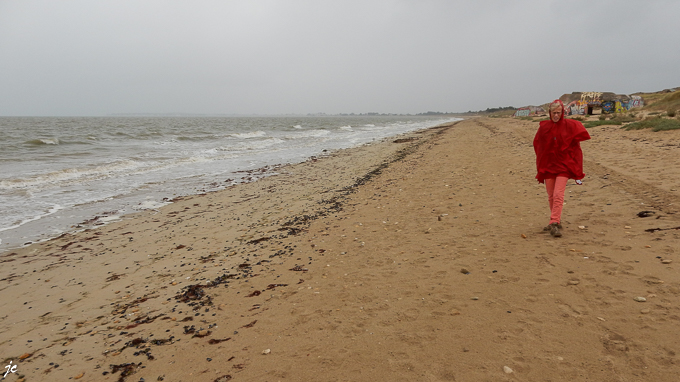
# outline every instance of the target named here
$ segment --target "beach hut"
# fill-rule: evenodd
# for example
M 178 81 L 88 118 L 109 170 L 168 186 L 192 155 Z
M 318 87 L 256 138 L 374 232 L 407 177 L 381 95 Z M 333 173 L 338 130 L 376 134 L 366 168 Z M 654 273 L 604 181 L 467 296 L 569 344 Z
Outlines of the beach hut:
M 546 111 L 540 106 L 526 106 L 518 109 L 517 109 L 513 115 L 513 117 L 521 117 L 534 116 L 545 115 Z
M 635 107 L 641 107 L 645 104 L 640 96 L 631 96 L 609 92 L 572 92 L 574 93 L 562 95 L 559 99 L 565 104 L 565 115 L 580 115 L 607 114 L 627 111 Z

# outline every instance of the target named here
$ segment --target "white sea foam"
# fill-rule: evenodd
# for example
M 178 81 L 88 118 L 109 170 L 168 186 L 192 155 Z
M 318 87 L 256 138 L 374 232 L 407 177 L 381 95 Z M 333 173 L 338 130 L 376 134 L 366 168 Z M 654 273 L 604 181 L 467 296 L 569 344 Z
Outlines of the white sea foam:
M 161 146 L 170 145 L 174 145 L 178 144 L 178 140 L 173 138 L 170 139 L 162 141 L 156 141 L 152 143 L 155 145 Z
M 181 162 L 192 163 L 201 163 L 208 162 L 212 161 L 212 158 L 205 156 L 194 156 L 178 161 L 177 163 Z
M 171 203 L 156 202 L 158 201 L 148 200 L 146 200 L 133 207 L 133 209 L 138 210 L 154 210 Z
M 302 126 L 300 125 L 296 125 L 294 126 L 293 127 L 293 128 L 298 129 L 302 129 Z
M 21 222 L 10 227 L 0 228 L 0 232 L 18 228 L 28 223 L 38 220 L 55 213 L 62 209 L 63 207 L 55 204 L 44 213 L 21 221 Z
M 54 137 L 55 138 L 47 138 L 33 139 L 26 142 L 25 143 L 32 145 L 58 145 L 60 144 L 60 140 L 58 138 Z
M 270 139 L 248 142 L 248 144 L 243 147 L 247 150 L 255 150 L 262 149 L 277 145 L 285 142 L 284 140 L 277 138 L 270 138 Z
M 107 216 L 101 216 L 97 219 L 100 221 L 106 223 L 116 221 L 121 219 L 121 216 L 119 215 L 109 215 Z
M 259 131 L 244 133 L 238 133 L 230 134 L 230 136 L 237 138 L 247 139 L 248 138 L 252 138 L 263 137 L 267 135 L 264 131 L 261 131 L 257 130 Z
M 331 134 L 331 132 L 327 130 L 317 129 L 312 129 L 314 130 L 309 130 L 291 135 L 286 136 L 287 139 L 311 138 L 319 137 L 323 137 L 327 136 Z
M 45 185 L 77 180 L 91 180 L 100 179 L 114 173 L 123 173 L 132 171 L 140 167 L 140 163 L 133 160 L 124 160 L 87 168 L 68 168 L 43 174 L 39 174 L 25 178 L 16 178 L 0 181 L 0 190 L 7 190 L 39 187 Z
M 340 130 L 351 131 L 353 131 L 352 127 L 348 125 L 347 126 L 343 126 L 339 127 Z

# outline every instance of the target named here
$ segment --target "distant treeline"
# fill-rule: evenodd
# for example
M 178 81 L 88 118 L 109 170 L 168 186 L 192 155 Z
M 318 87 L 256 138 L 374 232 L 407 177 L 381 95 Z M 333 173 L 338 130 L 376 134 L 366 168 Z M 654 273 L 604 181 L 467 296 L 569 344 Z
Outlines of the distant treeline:
M 346 113 L 330 114 L 324 113 L 320 112 L 322 113 L 308 113 L 307 116 L 322 116 L 320 117 L 327 116 L 396 116 L 411 115 L 409 114 L 387 113 L 367 112 L 369 113 Z
M 518 109 L 511 106 L 506 106 L 508 107 L 488 108 L 485 110 L 474 111 L 470 110 L 466 113 L 454 112 L 440 112 L 430 111 L 423 113 L 415 114 L 418 115 L 423 115 L 427 116 L 432 115 L 436 115 L 459 114 L 465 114 L 488 113 L 495 113 L 503 111 L 509 111 L 507 110 L 513 111 Z
M 433 115 L 441 115 L 454 114 L 456 113 L 448 112 L 441 112 L 429 111 L 427 112 L 415 114 L 418 115 L 428 116 Z
M 481 110 L 476 113 L 494 113 L 504 111 L 513 110 L 511 111 L 517 110 L 516 108 L 511 106 L 506 106 L 508 107 L 488 108 L 485 110 Z M 470 111 L 468 112 L 470 113 L 474 113 L 476 112 Z
M 518 109 L 509 105 L 508 107 L 488 108 L 486 110 L 472 111 L 471 110 L 465 113 L 457 112 L 449 112 L 429 111 L 421 113 L 413 114 L 385 113 L 370 112 L 366 113 L 341 113 L 337 114 L 315 113 L 308 113 L 307 116 L 328 116 L 332 115 L 343 116 L 409 116 L 413 115 L 418 116 L 430 116 L 453 115 L 467 114 L 488 113 L 495 113 L 503 111 L 513 111 Z

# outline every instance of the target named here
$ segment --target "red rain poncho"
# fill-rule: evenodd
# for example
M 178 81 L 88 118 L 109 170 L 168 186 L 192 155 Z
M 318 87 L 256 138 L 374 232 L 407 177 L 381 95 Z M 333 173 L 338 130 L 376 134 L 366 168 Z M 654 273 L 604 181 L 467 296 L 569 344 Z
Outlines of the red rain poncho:
M 533 142 L 536 158 L 537 172 L 536 179 L 542 184 L 546 178 L 554 178 L 558 176 L 564 176 L 572 179 L 581 180 L 585 175 L 583 171 L 583 154 L 579 142 L 590 139 L 590 135 L 579 121 L 564 118 L 564 107 L 561 101 L 557 100 L 553 102 L 562 105 L 562 114 L 558 122 L 554 123 L 552 119 L 541 121 Z

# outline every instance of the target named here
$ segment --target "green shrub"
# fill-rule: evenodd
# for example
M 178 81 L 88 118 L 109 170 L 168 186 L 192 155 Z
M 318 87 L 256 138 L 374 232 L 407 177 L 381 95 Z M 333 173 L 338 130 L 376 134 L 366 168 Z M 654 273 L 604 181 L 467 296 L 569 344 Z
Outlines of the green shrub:
M 656 120 L 660 120 L 661 119 L 657 117 L 655 118 L 647 118 L 644 120 L 626 125 L 621 128 L 623 128 L 628 131 L 633 130 L 639 130 L 643 129 L 652 128 L 657 124 Z
M 656 131 L 673 130 L 680 129 L 680 121 L 677 120 L 667 119 L 659 117 L 653 118 L 648 118 L 644 120 L 637 122 L 629 124 L 623 127 L 627 130 L 637 130 L 649 128 L 656 132 Z
M 602 121 L 606 120 L 607 116 L 606 114 L 602 114 L 597 118 L 601 121 Z
M 598 121 L 588 121 L 583 123 L 584 127 L 587 128 L 606 125 L 622 125 L 622 121 L 608 120 L 600 120 Z
M 637 121 L 636 115 L 635 113 L 625 114 L 621 113 L 617 113 L 612 119 L 616 121 L 622 122 L 624 123 Z
M 680 129 L 680 121 L 668 119 L 663 119 L 663 121 L 656 126 L 651 129 L 656 132 L 656 131 L 675 130 Z

